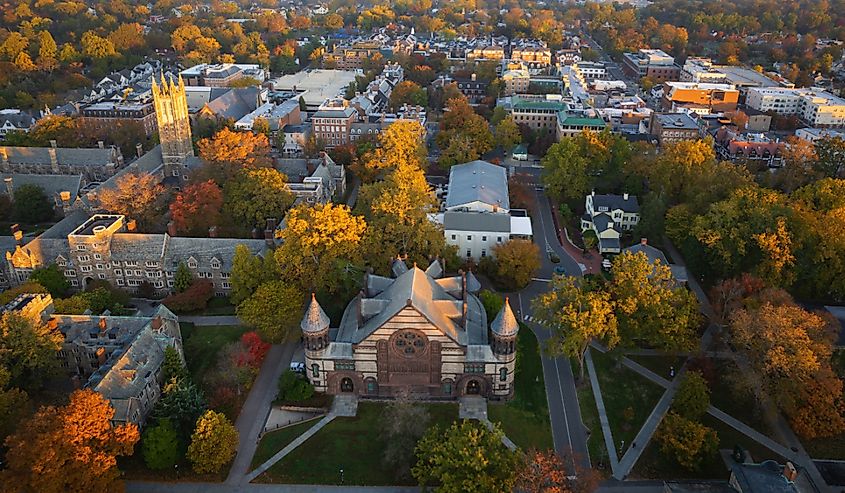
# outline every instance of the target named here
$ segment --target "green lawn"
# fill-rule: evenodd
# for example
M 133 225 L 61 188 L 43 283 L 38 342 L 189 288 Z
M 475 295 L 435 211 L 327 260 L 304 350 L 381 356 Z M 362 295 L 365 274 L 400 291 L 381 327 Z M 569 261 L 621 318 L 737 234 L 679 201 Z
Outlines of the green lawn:
M 663 394 L 664 389 L 626 368 L 617 364 L 610 352 L 603 354 L 598 351 L 591 351 L 607 415 L 614 441 L 617 448 L 624 439 L 626 450 Z
M 230 303 L 229 297 L 219 297 L 215 296 L 208 302 L 206 309 L 201 312 L 202 315 L 236 315 L 236 307 Z
M 274 431 L 268 433 L 263 436 L 259 443 L 252 461 L 252 469 L 256 468 L 309 429 L 318 423 L 322 416 L 318 417 Z
M 686 358 L 681 356 L 667 355 L 654 356 L 628 355 L 627 357 L 633 361 L 638 363 L 658 375 L 666 379 L 670 379 L 670 370 L 673 366 L 676 372 L 681 368 Z
M 271 483 L 319 484 L 338 484 L 340 480 L 339 470 L 344 469 L 344 484 L 373 486 L 397 484 L 394 473 L 381 462 L 384 445 L 381 433 L 383 404 L 372 402 L 360 402 L 356 418 L 336 418 L 294 451 L 276 464 L 258 478 L 258 482 Z M 420 404 L 429 409 L 431 424 L 446 427 L 458 418 L 458 405 L 451 404 Z
M 631 478 L 656 479 L 687 479 L 724 480 L 728 478 L 730 473 L 719 451 L 703 459 L 699 468 L 694 471 L 686 470 L 679 465 L 674 458 L 665 456 L 661 451 L 659 442 L 654 437 L 643 453 L 631 474 Z M 700 422 L 716 431 L 719 437 L 719 449 L 733 450 L 734 446 L 739 445 L 750 453 L 752 460 L 757 463 L 770 459 L 783 462 L 783 458 L 712 416 L 706 414 Z
M 505 434 L 520 447 L 524 449 L 532 448 L 549 449 L 553 447 L 548 406 L 538 342 L 532 331 L 526 326 L 522 325 L 518 337 L 516 373 L 515 378 L 515 394 L 512 400 L 504 404 L 490 403 L 488 407 L 488 417 L 491 421 L 500 423 Z
M 591 461 L 594 467 L 601 471 L 609 472 L 609 465 L 607 452 L 600 423 L 598 412 L 589 378 L 585 371 L 585 376 L 583 381 L 577 383 L 577 393 L 581 417 L 582 421 L 588 432 L 588 449 Z M 573 366 L 573 373 L 579 376 L 579 370 L 577 362 Z
M 201 384 L 205 373 L 213 367 L 217 359 L 217 354 L 223 346 L 228 343 L 238 341 L 243 333 L 249 330 L 244 326 L 219 326 L 197 327 L 189 323 L 180 323 L 183 340 L 183 347 L 186 363 L 194 382 Z

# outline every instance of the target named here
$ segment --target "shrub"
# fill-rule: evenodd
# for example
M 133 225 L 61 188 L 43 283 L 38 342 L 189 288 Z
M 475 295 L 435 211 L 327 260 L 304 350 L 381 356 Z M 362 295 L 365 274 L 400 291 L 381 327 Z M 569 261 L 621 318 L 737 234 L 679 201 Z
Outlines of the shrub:
M 314 393 L 314 388 L 305 377 L 287 369 L 281 376 L 279 382 L 279 390 L 278 397 L 280 400 L 292 402 L 300 402 L 309 399 Z
M 183 292 L 169 296 L 164 299 L 162 303 L 175 313 L 179 314 L 200 311 L 206 308 L 209 300 L 213 297 L 214 293 L 213 284 L 207 281 L 201 281 L 197 280 L 188 289 Z

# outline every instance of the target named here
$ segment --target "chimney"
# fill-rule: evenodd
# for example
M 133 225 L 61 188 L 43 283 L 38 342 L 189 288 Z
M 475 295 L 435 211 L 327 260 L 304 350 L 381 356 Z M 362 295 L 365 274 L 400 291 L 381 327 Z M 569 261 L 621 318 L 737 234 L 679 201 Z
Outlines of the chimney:
M 0 161 L 3 165 L 7 165 L 9 164 L 7 150 L 5 147 L 0 147 Z
M 167 223 L 167 232 L 169 236 L 173 237 L 177 236 L 177 232 L 175 222 L 171 221 Z
M 218 229 L 216 225 L 209 227 L 209 228 L 208 232 L 209 238 L 217 238 L 218 236 Z
M 136 153 L 138 158 L 140 158 L 142 156 L 143 152 L 143 147 L 141 143 L 137 143 L 136 146 Z
M 593 196 L 594 198 L 595 194 L 595 190 L 592 190 L 591 192 L 591 196 Z
M 50 142 L 50 146 L 55 149 L 56 147 L 57 149 L 57 141 L 55 139 L 51 139 Z
M 462 304 L 462 315 L 461 324 L 465 329 L 467 325 L 467 320 L 468 304 L 466 298 L 464 298 Z
M 70 207 L 71 195 L 70 191 L 61 191 L 60 194 L 63 209 L 66 209 Z
M 363 310 L 363 300 L 365 297 L 365 295 L 363 288 L 359 293 L 357 297 L 356 309 L 356 313 L 357 319 L 359 326 L 363 325 L 364 321 Z
M 137 222 L 135 219 L 131 219 L 127 221 L 126 227 L 128 232 L 135 232 L 137 229 Z
M 787 461 L 783 469 L 783 475 L 787 481 L 792 482 L 796 480 L 798 476 L 798 472 L 792 462 Z
M 13 178 L 10 176 L 4 178 L 5 188 L 6 188 L 6 192 L 10 199 L 14 199 L 14 195 Z
M 640 244 L 643 246 L 647 245 L 648 240 L 646 239 L 648 238 L 643 237 L 642 239 L 641 237 Z
M 49 147 L 48 150 L 49 155 L 51 164 L 51 168 L 54 173 L 58 174 L 59 171 L 57 155 L 57 149 L 53 147 Z
M 623 196 L 623 200 L 627 201 L 629 199 L 629 195 L 628 193 L 624 193 Z
M 153 330 L 157 331 L 161 329 L 163 325 L 163 321 L 161 317 L 162 316 L 157 316 L 153 320 L 152 319 L 151 326 Z
M 11 229 L 12 235 L 15 239 L 16 245 L 21 246 L 22 244 L 23 233 L 20 229 L 19 225 L 17 224 L 13 224 L 10 229 Z
M 461 299 L 464 300 L 464 305 L 466 305 L 467 293 L 467 286 L 466 273 L 462 271 L 461 274 L 461 286 L 462 290 Z
M 107 320 L 105 317 L 101 317 L 98 324 L 100 332 L 102 333 L 107 331 L 108 329 L 108 325 Z
M 261 231 L 260 228 L 254 227 L 256 228 L 253 228 L 251 233 L 253 239 L 259 239 L 263 236 Z
M 104 149 L 104 141 L 98 141 L 98 148 L 100 149 Z
M 471 75 L 471 81 L 476 81 L 477 77 L 478 76 L 474 73 L 472 74 Z

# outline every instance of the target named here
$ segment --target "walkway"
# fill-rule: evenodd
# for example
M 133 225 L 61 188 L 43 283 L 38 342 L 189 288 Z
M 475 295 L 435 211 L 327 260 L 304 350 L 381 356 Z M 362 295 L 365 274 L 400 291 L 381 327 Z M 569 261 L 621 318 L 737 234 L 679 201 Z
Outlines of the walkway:
M 459 399 L 459 418 L 479 421 L 492 431 L 495 425 L 488 419 L 487 406 L 487 400 L 479 396 L 464 396 Z M 517 448 L 516 444 L 505 435 L 503 433 L 502 442 L 509 450 L 515 451 Z
M 237 316 L 231 315 L 222 315 L 220 316 L 179 316 L 179 321 L 182 322 L 192 323 L 198 326 L 219 326 L 242 325 L 244 324 Z
M 594 398 L 597 407 L 603 435 L 612 471 L 617 471 L 619 460 L 617 455 L 615 442 L 613 438 L 605 408 L 595 368 L 589 348 L 585 351 L 585 364 L 588 372 Z
M 251 484 L 230 485 L 222 483 L 188 483 L 131 481 L 126 483 L 126 493 L 418 493 L 422 490 L 417 487 L 403 487 L 343 486 L 321 485 L 292 485 L 270 484 Z
M 288 343 L 284 345 L 273 345 L 267 354 L 256 379 L 237 419 L 235 425 L 240 435 L 238 451 L 225 483 L 231 485 L 247 482 L 244 478 L 249 469 L 262 432 L 276 394 L 279 377 L 284 370 L 289 367 L 290 361 L 296 347 L 296 343 Z

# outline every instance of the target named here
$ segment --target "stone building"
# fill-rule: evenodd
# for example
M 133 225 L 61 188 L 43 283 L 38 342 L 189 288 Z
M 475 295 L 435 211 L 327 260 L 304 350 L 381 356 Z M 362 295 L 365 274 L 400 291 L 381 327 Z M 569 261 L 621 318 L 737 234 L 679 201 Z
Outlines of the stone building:
M 193 146 L 191 138 L 191 124 L 188 109 L 184 82 L 180 76 L 176 84 L 172 78 L 168 82 L 162 77 L 160 87 L 153 79 L 152 90 L 161 147 L 161 153 L 165 170 L 165 176 L 179 177 L 185 175 L 184 170 L 187 166 L 186 158 L 194 156 Z
M 0 173 L 19 174 L 82 175 L 84 183 L 106 180 L 123 167 L 124 160 L 119 148 L 101 146 L 97 148 L 59 148 L 54 143 L 49 147 L 24 147 L 0 146 Z
M 301 324 L 306 350 L 305 354 L 308 379 L 318 391 L 333 394 L 350 393 L 362 396 L 384 397 L 407 393 L 420 398 L 454 399 L 466 395 L 479 395 L 499 401 L 513 396 L 518 322 L 507 300 L 499 313 L 491 323 L 476 293 L 481 286 L 471 273 L 453 277 L 443 277 L 442 262 L 436 259 L 424 272 L 415 265 L 409 269 L 399 258 L 392 265 L 393 279 L 366 273 L 363 291 L 348 304 L 338 328 L 332 328 L 328 317 L 313 296 Z

